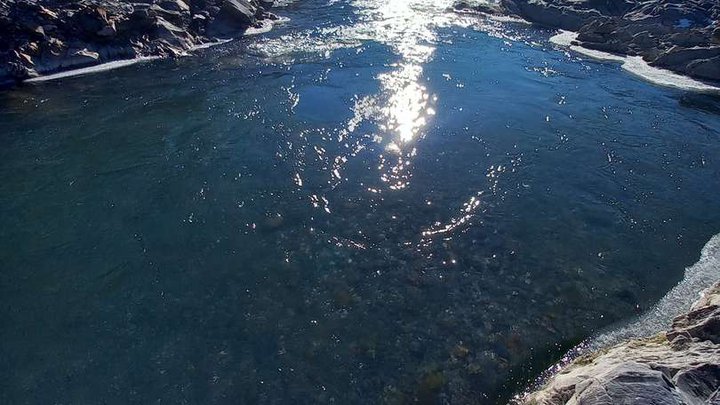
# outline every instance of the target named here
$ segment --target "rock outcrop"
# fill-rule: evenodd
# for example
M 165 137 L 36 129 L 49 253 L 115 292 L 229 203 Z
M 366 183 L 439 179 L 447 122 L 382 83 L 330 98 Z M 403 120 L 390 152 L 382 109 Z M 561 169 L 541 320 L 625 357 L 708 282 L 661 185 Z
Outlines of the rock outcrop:
M 515 15 L 544 27 L 556 28 L 578 32 L 576 44 L 590 49 L 631 56 L 640 56 L 651 65 L 667 69 L 702 80 L 720 81 L 720 1 L 714 0 L 510 0 L 502 0 L 492 3 L 462 0 L 455 4 L 455 9 L 471 9 L 485 13 Z
M 195 46 L 211 42 L 218 36 L 225 37 L 240 34 L 249 28 L 262 26 L 264 20 L 278 18 L 267 10 L 273 5 L 273 0 L 82 0 L 78 1 L 56 0 L 0 0 L 0 81 L 19 80 L 59 71 L 89 66 L 115 60 L 154 56 L 163 57 L 182 55 Z
M 648 338 L 628 341 L 600 352 L 579 357 L 548 381 L 541 389 L 518 400 L 518 404 L 532 405 L 581 404 L 636 404 L 675 405 L 720 404 L 720 282 L 704 292 L 703 298 L 694 304 L 689 312 L 674 319 L 670 330 Z

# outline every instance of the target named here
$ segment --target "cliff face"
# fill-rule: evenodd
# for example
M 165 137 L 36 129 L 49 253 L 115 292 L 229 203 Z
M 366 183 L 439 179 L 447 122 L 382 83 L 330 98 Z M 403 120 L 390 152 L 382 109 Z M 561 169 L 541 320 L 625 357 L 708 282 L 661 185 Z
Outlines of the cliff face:
M 674 319 L 670 330 L 648 338 L 631 340 L 600 352 L 579 357 L 551 379 L 539 390 L 517 401 L 518 404 L 534 405 L 577 404 L 640 404 L 669 405 L 720 404 L 720 282 L 704 292 L 703 297 L 693 305 L 689 312 Z
M 179 55 L 198 45 L 210 42 L 217 36 L 225 37 L 241 33 L 251 27 L 260 27 L 265 19 L 277 19 L 268 11 L 274 0 L 10 0 L 0 2 L 0 81 L 19 80 L 53 72 L 94 65 L 115 60 L 154 56 L 162 57 Z
M 702 80 L 720 81 L 720 2 L 716 0 L 502 0 L 490 4 L 469 0 L 461 0 L 456 5 L 456 9 L 473 9 L 486 13 L 515 15 L 539 25 L 578 32 L 577 44 L 590 49 L 619 54 L 642 57 L 645 61 L 654 66 L 667 69 Z

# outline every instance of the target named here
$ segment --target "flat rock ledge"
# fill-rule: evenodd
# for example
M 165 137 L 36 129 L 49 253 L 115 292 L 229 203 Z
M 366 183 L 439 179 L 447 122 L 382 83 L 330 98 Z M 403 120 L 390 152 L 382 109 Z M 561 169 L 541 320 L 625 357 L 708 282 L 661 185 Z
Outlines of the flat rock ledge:
M 585 405 L 638 404 L 657 405 L 677 405 L 720 404 L 720 281 L 704 292 L 702 298 L 693 305 L 690 311 L 674 319 L 669 330 L 647 338 L 630 340 L 599 352 L 585 355 L 577 358 L 555 375 L 540 389 L 516 400 L 515 404 L 532 405 L 554 405 L 558 404 Z
M 218 37 L 225 38 L 240 35 L 250 28 L 259 28 L 278 17 L 268 11 L 273 5 L 273 0 L 21 0 L 0 0 L 0 83 L 10 83 L 57 72 L 87 67 L 113 61 L 149 57 L 174 57 L 179 56 L 200 45 L 216 42 Z
M 716 82 L 720 81 L 720 1 L 715 0 L 489 0 L 458 0 L 453 7 L 457 10 L 470 10 L 488 14 L 517 16 L 540 26 L 578 32 L 578 37 L 574 44 L 590 49 L 617 54 L 641 57 L 652 66 L 666 69 L 701 80 Z

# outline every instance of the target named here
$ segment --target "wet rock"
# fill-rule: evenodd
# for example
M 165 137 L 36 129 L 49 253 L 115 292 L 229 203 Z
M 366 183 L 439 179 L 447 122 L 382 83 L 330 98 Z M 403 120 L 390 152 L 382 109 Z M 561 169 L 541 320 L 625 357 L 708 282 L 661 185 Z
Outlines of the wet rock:
M 667 334 L 668 339 L 672 340 L 677 336 L 682 335 L 704 341 L 709 341 L 716 344 L 720 344 L 720 306 L 716 305 L 702 306 L 678 317 L 673 321 L 672 328 Z
M 656 58 L 653 62 L 656 65 L 687 73 L 699 78 L 711 80 L 720 81 L 720 46 L 684 48 L 676 46 Z
M 242 24 L 251 24 L 255 22 L 255 14 L 258 8 L 254 6 L 248 1 L 244 0 L 223 0 L 219 3 L 221 4 L 221 9 L 226 11 L 228 16 Z
M 101 60 L 131 59 L 138 56 L 137 50 L 132 46 L 128 45 L 124 46 L 121 45 L 117 46 L 110 45 L 98 49 L 98 54 L 99 52 Z
M 52 11 L 41 5 L 40 4 L 37 8 L 37 12 L 39 16 L 43 17 L 50 20 L 54 20 L 58 19 L 58 14 Z
M 123 33 L 146 32 L 150 31 L 155 22 L 155 16 L 150 14 L 150 7 L 137 8 L 137 6 L 126 20 L 121 21 L 117 25 L 118 31 Z
M 274 6 L 275 0 L 259 0 L 259 3 L 260 7 L 266 10 L 268 10 L 272 8 Z
M 73 23 L 83 31 L 89 33 L 95 33 L 103 29 L 108 23 L 108 19 L 106 9 L 99 7 L 88 7 L 82 9 L 73 15 Z
M 43 27 L 44 26 L 38 25 L 31 28 L 31 33 L 35 35 L 32 35 L 37 38 L 41 38 L 45 37 L 45 31 Z
M 34 65 L 34 63 L 32 59 L 29 55 L 22 53 L 18 52 L 17 54 L 18 58 L 25 62 L 25 64 L 30 65 Z
M 682 391 L 690 393 L 697 398 L 710 398 L 720 385 L 720 365 L 716 364 L 703 364 L 703 365 L 680 371 L 674 378 L 678 386 Z
M 189 34 L 183 29 L 160 17 L 156 21 L 156 26 L 155 28 L 157 37 L 165 41 L 170 44 L 183 48 L 189 48 Z
M 467 357 L 470 352 L 470 350 L 465 346 L 461 344 L 457 344 L 453 349 L 451 354 L 453 358 L 459 359 L 463 359 Z
M 655 63 L 668 67 L 681 67 L 687 65 L 689 61 L 704 60 L 720 56 L 720 46 L 703 48 L 702 47 L 686 48 L 679 46 L 675 46 L 657 58 L 656 57 Z
M 246 29 L 264 19 L 271 20 L 278 17 L 266 11 L 274 3 L 268 0 L 81 0 L 72 2 L 56 0 L 8 0 L 0 3 L 0 81 L 21 80 L 36 75 L 127 58 L 150 56 L 176 56 L 185 54 L 196 45 L 214 41 L 220 32 L 224 38 L 241 35 Z
M 263 19 L 266 19 L 274 21 L 275 21 L 279 20 L 279 16 L 276 15 L 276 14 L 269 12 L 264 12 L 262 13 Z
M 546 382 L 542 388 L 518 400 L 519 404 L 616 404 L 621 403 L 666 404 L 693 404 L 716 403 L 720 389 L 720 302 L 720 282 L 706 291 L 703 299 L 694 304 L 689 312 L 676 318 L 668 331 L 649 338 L 631 340 L 602 351 L 577 358 Z
M 189 12 L 190 8 L 187 3 L 182 0 L 164 0 L 159 3 L 159 5 L 162 9 L 169 10 L 177 12 Z
M 257 21 L 257 17 L 261 16 L 261 8 L 246 0 L 222 0 L 217 3 L 220 8 L 208 27 L 208 32 L 213 35 L 218 36 L 226 36 L 228 33 L 233 32 L 249 27 L 255 26 Z
M 40 49 L 37 42 L 30 42 L 23 46 L 22 48 L 23 52 L 27 53 L 27 54 L 35 56 L 39 55 L 40 51 Z
M 114 37 L 117 33 L 117 31 L 114 23 L 111 22 L 100 30 L 97 33 L 98 36 L 103 37 L 109 38 Z
M 417 390 L 417 402 L 424 404 L 428 404 L 435 403 L 438 394 L 442 388 L 446 383 L 446 376 L 440 371 L 434 371 L 426 374 L 421 380 Z
M 65 66 L 86 66 L 94 64 L 98 62 L 99 58 L 99 53 L 91 51 L 87 49 L 82 49 L 80 50 L 72 51 L 68 52 L 68 56 L 64 65 Z
M 559 28 L 572 31 L 577 31 L 585 24 L 592 20 L 601 16 L 597 10 L 591 9 L 583 9 L 554 4 L 553 2 L 537 1 L 517 1 L 514 8 L 519 15 L 539 25 L 555 28 Z
M 684 403 L 681 393 L 665 376 L 662 372 L 654 370 L 642 363 L 629 362 L 617 365 L 597 374 L 591 378 L 576 386 L 574 397 L 576 402 L 582 404 L 616 404 L 625 402 L 631 399 L 635 403 L 642 403 L 660 405 L 678 405 Z
M 148 10 L 149 15 L 154 18 L 161 18 L 181 26 L 183 25 L 183 20 L 184 16 L 182 12 L 178 11 L 171 10 L 167 10 L 163 8 L 158 5 L 152 5 Z
M 501 4 L 497 3 L 480 2 L 469 0 L 460 0 L 453 5 L 454 10 L 467 11 L 472 11 L 485 14 L 492 15 L 499 15 L 506 14 L 507 11 Z

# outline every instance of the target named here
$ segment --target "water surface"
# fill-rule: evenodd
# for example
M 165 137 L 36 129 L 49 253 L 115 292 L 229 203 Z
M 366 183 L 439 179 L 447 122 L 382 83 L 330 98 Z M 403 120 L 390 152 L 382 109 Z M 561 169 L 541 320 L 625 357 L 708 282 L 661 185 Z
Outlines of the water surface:
M 652 86 L 612 65 L 582 59 L 547 43 L 552 33 L 523 25 L 444 13 L 447 4 L 435 1 L 309 0 L 277 10 L 291 20 L 266 34 L 200 52 L 198 57 L 142 64 L 99 74 L 43 83 L 0 94 L 0 365 L 0 403 L 502 403 L 575 344 L 608 325 L 641 314 L 681 280 L 684 268 L 696 261 L 704 243 L 720 229 L 720 102 L 714 97 Z

